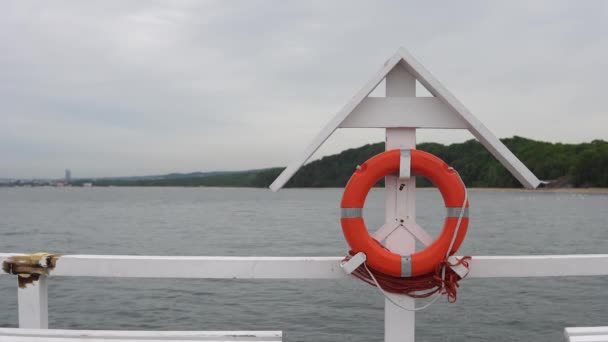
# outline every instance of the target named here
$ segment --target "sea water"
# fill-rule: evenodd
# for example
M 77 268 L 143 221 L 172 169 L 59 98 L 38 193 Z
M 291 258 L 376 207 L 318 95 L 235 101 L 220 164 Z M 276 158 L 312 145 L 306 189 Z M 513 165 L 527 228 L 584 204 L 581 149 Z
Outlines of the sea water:
M 0 252 L 47 252 L 73 254 L 276 256 L 343 256 L 347 250 L 339 223 L 340 189 L 289 189 L 276 193 L 260 189 L 193 188 L 0 188 Z M 53 328 L 98 329 L 221 330 L 283 330 L 287 341 L 383 341 L 383 297 L 377 290 L 354 279 L 332 280 L 215 280 L 78 278 L 50 277 L 49 282 L 49 326 Z M 608 325 L 608 277 L 566 277 L 562 278 L 536 278 L 470 279 L 461 282 L 457 303 L 449 304 L 443 299 L 426 310 L 416 314 L 416 341 L 558 341 L 565 326 Z M 471 220 L 468 235 L 458 254 L 473 255 L 495 255 L 608 253 L 608 195 L 603 194 L 471 190 Z M 445 210 L 437 190 L 422 190 L 417 193 L 417 222 L 434 235 L 440 230 Z M 17 326 L 16 278 L 0 275 L 0 327 Z M 383 219 L 384 194 L 380 189 L 370 192 L 364 212 L 370 230 L 378 229 Z

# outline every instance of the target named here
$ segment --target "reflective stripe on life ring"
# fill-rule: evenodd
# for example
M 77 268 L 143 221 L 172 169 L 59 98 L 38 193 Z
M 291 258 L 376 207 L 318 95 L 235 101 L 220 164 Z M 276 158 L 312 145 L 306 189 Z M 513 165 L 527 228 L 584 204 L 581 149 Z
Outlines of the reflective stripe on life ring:
M 361 165 L 352 175 L 344 191 L 341 203 L 341 224 L 344 235 L 351 249 L 355 253 L 362 252 L 366 254 L 368 266 L 380 272 L 394 276 L 401 277 L 417 276 L 433 272 L 438 264 L 443 261 L 448 251 L 465 199 L 466 190 L 458 174 L 439 158 L 429 153 L 413 149 L 409 151 L 411 156 L 411 174 L 423 176 L 427 178 L 439 189 L 447 209 L 447 213 L 442 231 L 437 239 L 426 248 L 411 255 L 402 256 L 387 249 L 369 234 L 362 216 L 362 209 L 369 191 L 374 184 L 385 176 L 399 173 L 401 150 L 392 150 L 381 153 L 371 158 Z M 467 201 L 456 239 L 449 255 L 455 254 L 465 237 L 469 221 L 468 212 L 469 203 Z

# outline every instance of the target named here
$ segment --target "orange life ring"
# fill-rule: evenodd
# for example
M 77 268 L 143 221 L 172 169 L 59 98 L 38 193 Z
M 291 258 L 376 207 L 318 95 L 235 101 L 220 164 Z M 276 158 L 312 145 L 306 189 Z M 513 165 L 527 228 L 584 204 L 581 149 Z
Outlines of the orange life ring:
M 341 202 L 341 224 L 344 235 L 353 253 L 364 252 L 367 258 L 367 264 L 372 268 L 380 272 L 397 277 L 412 277 L 434 272 L 437 265 L 443 261 L 446 256 L 454 234 L 466 196 L 466 190 L 457 172 L 436 156 L 419 150 L 411 149 L 411 175 L 421 175 L 427 178 L 439 189 L 447 209 L 447 214 L 442 231 L 437 239 L 426 248 L 409 256 L 404 256 L 391 252 L 383 246 L 369 234 L 362 216 L 362 210 L 368 193 L 372 186 L 384 176 L 399 172 L 401 155 L 401 150 L 392 150 L 381 153 L 371 158 L 357 168 L 346 186 Z M 455 253 L 464 239 L 469 222 L 468 215 L 468 200 L 450 255 Z

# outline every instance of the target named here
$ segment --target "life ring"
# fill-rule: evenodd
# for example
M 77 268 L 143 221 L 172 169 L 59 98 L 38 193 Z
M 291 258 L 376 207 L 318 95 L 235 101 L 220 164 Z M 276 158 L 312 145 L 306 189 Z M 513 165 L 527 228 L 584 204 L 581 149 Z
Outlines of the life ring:
M 411 255 L 405 256 L 391 252 L 382 245 L 368 233 L 362 214 L 362 210 L 368 193 L 372 186 L 383 177 L 390 174 L 399 173 L 401 154 L 401 150 L 396 149 L 381 153 L 371 158 L 358 167 L 351 177 L 344 191 L 341 202 L 341 224 L 344 236 L 353 253 L 361 252 L 365 253 L 369 267 L 382 273 L 398 277 L 410 277 L 422 275 L 435 271 L 437 265 L 445 259 L 461 214 L 462 208 L 466 207 L 462 216 L 458 232 L 449 255 L 453 255 L 458 249 L 465 237 L 469 221 L 468 214 L 469 203 L 463 206 L 466 196 L 466 189 L 457 172 L 440 159 L 432 154 L 413 149 L 409 150 L 411 158 L 411 175 L 421 175 L 427 178 L 439 189 L 447 209 L 447 214 L 442 231 L 437 239 L 426 248 Z

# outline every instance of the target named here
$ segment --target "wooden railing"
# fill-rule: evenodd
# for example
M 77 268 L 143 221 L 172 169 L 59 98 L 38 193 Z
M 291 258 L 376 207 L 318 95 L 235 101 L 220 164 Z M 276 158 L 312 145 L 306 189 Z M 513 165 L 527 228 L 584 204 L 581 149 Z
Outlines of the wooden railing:
M 47 278 L 64 277 L 154 278 L 233 279 L 237 281 L 241 279 L 335 279 L 351 277 L 340 268 L 341 257 L 228 257 L 206 256 L 131 256 L 109 255 L 62 255 L 48 277 L 41 276 L 38 281 L 18 289 L 18 316 L 20 328 L 48 328 L 48 297 Z M 470 272 L 467 278 L 527 277 L 587 276 L 608 275 L 608 253 L 599 255 L 550 255 L 528 256 L 474 256 L 470 264 Z M 9 257 L 19 253 L 0 253 L 0 263 Z M 0 276 L 11 276 L 1 271 Z M 403 300 L 398 296 L 394 296 L 394 300 Z M 399 325 L 390 329 L 400 329 Z

